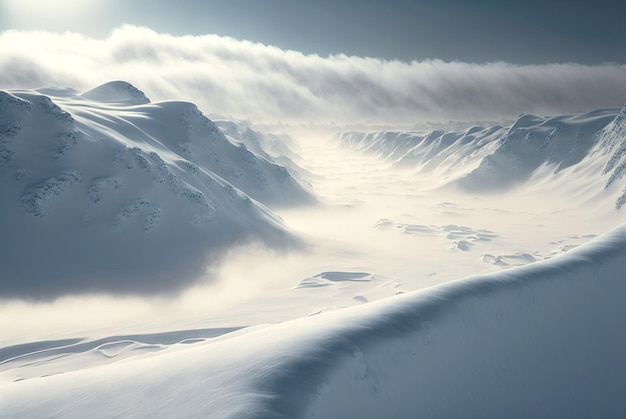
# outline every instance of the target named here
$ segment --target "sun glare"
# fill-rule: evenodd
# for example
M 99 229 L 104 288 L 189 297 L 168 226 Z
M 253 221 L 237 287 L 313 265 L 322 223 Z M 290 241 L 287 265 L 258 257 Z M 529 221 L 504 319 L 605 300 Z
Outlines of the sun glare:
M 103 11 L 104 2 L 100 0 L 3 0 L 2 5 L 2 19 L 5 29 L 40 30 L 45 30 L 59 32 L 76 31 L 88 34 L 98 21 L 99 14 Z

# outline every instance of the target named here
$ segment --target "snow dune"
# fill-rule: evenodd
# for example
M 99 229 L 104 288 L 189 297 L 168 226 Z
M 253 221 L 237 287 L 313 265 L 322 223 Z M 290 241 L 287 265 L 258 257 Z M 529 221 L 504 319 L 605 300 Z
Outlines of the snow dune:
M 58 371 L 57 375 L 10 381 L 9 376 L 21 373 L 18 366 L 2 373 L 0 408 L 6 417 L 79 416 L 101 417 L 138 415 L 145 417 L 327 418 L 332 417 L 502 417 L 517 418 L 540 417 L 624 417 L 626 413 L 626 326 L 623 320 L 626 315 L 626 224 L 557 258 L 505 271 L 473 277 L 359 306 L 261 328 L 247 329 L 190 344 L 178 345 L 119 361 L 73 371 Z

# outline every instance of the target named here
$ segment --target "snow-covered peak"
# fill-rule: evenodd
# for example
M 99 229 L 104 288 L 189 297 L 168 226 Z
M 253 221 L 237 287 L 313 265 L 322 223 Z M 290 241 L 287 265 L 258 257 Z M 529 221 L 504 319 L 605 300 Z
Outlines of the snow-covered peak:
M 122 81 L 112 81 L 82 93 L 82 97 L 94 101 L 105 103 L 117 103 L 127 105 L 139 105 L 151 103 L 146 95 L 140 90 L 128 82 Z

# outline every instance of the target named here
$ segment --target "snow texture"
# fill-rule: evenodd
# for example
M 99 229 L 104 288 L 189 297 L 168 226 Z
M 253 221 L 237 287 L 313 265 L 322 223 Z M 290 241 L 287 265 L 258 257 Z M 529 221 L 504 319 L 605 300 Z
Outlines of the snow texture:
M 2 376 L 18 378 L 2 381 L 0 405 L 5 417 L 80 416 L 103 417 L 113 416 L 261 418 L 398 417 L 623 417 L 626 413 L 626 359 L 623 355 L 626 350 L 623 297 L 626 293 L 626 225 L 557 258 L 505 271 L 463 279 L 421 291 L 391 297 L 380 301 L 266 327 L 235 332 L 190 330 L 172 334 L 118 336 L 95 341 L 42 342 L 0 349 Z M 366 280 L 369 273 L 326 272 L 315 277 L 335 281 Z M 71 370 L 30 377 L 49 366 Z M 205 339 L 223 333 L 219 340 Z
M 603 184 L 603 189 L 616 188 L 614 184 L 619 183 L 623 191 L 611 191 L 615 208 L 619 210 L 626 202 L 626 185 L 622 182 L 626 171 L 626 107 L 622 109 L 603 109 L 584 114 L 543 117 L 522 114 L 510 127 L 495 125 L 486 127 L 474 126 L 464 130 L 438 130 L 410 132 L 394 132 L 388 131 L 364 133 L 356 132 L 344 132 L 336 136 L 342 145 L 379 157 L 393 167 L 416 170 L 416 174 L 439 173 L 444 178 L 456 177 L 448 183 L 467 193 L 482 194 L 502 193 L 521 186 L 544 173 L 566 182 L 572 171 L 594 171 L 596 166 L 602 167 L 601 176 L 584 179 L 585 183 Z
M 538 417 L 626 417 L 626 304 L 626 223 L 597 238 L 594 233 L 623 222 L 626 108 L 552 117 L 523 115 L 510 126 L 479 124 L 461 129 L 337 134 L 343 153 L 328 152 L 326 144 L 314 144 L 316 163 L 332 186 L 324 191 L 339 204 L 314 207 L 318 213 L 297 207 L 318 201 L 300 181 L 308 177 L 288 137 L 253 130 L 247 123 L 211 122 L 195 105 L 184 102 L 150 103 L 145 94 L 126 82 L 113 82 L 87 92 L 49 88 L 0 92 L 0 288 L 3 335 L 11 333 L 10 343 L 0 342 L 0 411 L 3 417 L 221 417 L 225 418 Z M 102 329 L 93 324 L 92 301 L 112 316 L 153 304 L 143 322 L 131 325 L 106 318 Z M 303 244 L 269 208 L 280 210 L 294 230 L 317 241 L 306 256 L 273 252 Z M 84 328 L 75 328 L 72 320 L 61 332 L 48 326 L 78 312 Z M 209 285 L 216 262 L 223 263 L 222 281 Z M 32 335 L 16 326 L 41 319 Z M 452 273 L 481 273 L 448 283 Z M 188 307 L 194 315 L 192 320 L 177 312 Z M 283 158 L 292 162 L 288 169 L 278 164 Z
M 214 258 L 233 244 L 248 240 L 259 240 L 276 247 L 296 245 L 297 241 L 267 206 L 297 206 L 314 203 L 317 199 L 282 167 L 228 140 L 215 125 L 192 104 L 183 102 L 151 103 L 141 91 L 128 83 L 116 81 L 82 93 L 69 89 L 12 90 L 0 92 L 0 188 L 2 192 L 0 230 L 3 250 L 0 254 L 0 292 L 4 295 L 53 298 L 65 292 L 101 291 L 138 292 L 144 286 L 154 293 L 183 288 L 202 276 Z M 57 241 L 61 236 L 65 240 L 61 247 Z

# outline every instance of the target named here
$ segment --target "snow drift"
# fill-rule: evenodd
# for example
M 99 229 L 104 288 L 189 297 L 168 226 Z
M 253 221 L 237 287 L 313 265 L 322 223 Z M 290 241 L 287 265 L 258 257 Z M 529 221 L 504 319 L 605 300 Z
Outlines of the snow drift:
M 139 89 L 125 82 L 110 82 L 84 93 L 68 89 L 13 90 L 0 92 L 0 188 L 3 198 L 0 204 L 0 271 L 2 296 L 52 297 L 68 292 L 99 291 L 128 292 L 154 292 L 179 289 L 205 273 L 207 268 L 226 247 L 243 240 L 254 239 L 276 247 L 292 245 L 298 241 L 287 232 L 282 222 L 266 207 L 306 205 L 315 202 L 315 198 L 285 168 L 251 152 L 244 145 L 233 143 L 191 103 L 181 102 L 152 103 Z
M 328 375 L 322 379 L 312 402 L 304 411 L 308 417 L 458 417 L 618 417 L 626 414 L 626 378 L 623 373 L 626 366 L 626 327 L 621 320 L 626 312 L 620 301 L 626 296 L 626 228 L 622 227 L 600 240 L 548 263 L 539 263 L 505 273 L 472 278 L 452 283 L 387 304 L 377 315 L 366 320 L 351 318 L 361 325 L 341 334 L 333 344 L 343 353 L 339 366 L 333 365 Z
M 105 365 L 1 384 L 0 406 L 6 417 L 44 416 L 93 417 L 142 415 L 148 417 L 239 417 L 262 418 L 291 417 L 316 418 L 339 417 L 379 418 L 384 417 L 621 417 L 626 415 L 626 327 L 623 320 L 626 315 L 626 224 L 590 243 L 551 260 L 488 275 L 478 276 L 352 308 L 328 313 L 263 328 L 223 335 L 216 341 L 183 345 Z M 21 362 L 3 361 L 4 378 L 19 373 Z

